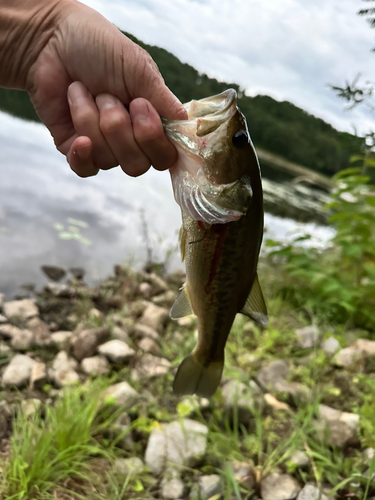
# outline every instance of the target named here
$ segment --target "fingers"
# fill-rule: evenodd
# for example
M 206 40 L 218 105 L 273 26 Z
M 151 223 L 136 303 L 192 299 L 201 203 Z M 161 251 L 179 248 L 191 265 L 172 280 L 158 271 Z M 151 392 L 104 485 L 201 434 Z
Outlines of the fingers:
M 87 177 L 94 176 L 98 173 L 99 169 L 94 165 L 92 154 L 92 144 L 91 140 L 87 137 L 82 137 L 82 136 L 75 139 L 67 155 L 67 160 L 71 168 L 78 176 L 83 177 Z

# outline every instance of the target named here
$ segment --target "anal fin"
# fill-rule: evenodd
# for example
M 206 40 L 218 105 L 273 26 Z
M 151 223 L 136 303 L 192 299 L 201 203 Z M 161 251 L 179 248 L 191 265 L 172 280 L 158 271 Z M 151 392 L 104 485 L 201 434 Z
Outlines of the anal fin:
M 263 326 L 267 326 L 268 322 L 268 318 L 267 309 L 261 288 L 258 279 L 258 275 L 256 275 L 249 295 L 246 301 L 244 306 L 240 312 L 254 320 L 257 323 Z
M 193 314 L 193 313 L 185 285 L 180 291 L 171 309 L 169 314 L 172 319 L 178 319 L 188 315 Z

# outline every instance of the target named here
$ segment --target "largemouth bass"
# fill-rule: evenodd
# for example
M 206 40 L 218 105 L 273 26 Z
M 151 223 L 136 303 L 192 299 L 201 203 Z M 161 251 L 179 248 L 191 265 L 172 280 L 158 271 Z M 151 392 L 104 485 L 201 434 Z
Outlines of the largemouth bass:
M 257 266 L 263 233 L 263 200 L 260 169 L 244 116 L 237 107 L 236 93 L 232 88 L 221 94 L 197 101 L 192 101 L 184 105 L 188 113 L 188 121 L 164 121 L 165 132 L 178 150 L 178 161 L 170 170 L 175 198 L 182 211 L 182 227 L 180 231 L 180 247 L 182 258 L 186 263 L 186 281 L 170 312 L 171 319 L 175 319 L 194 313 L 198 319 L 198 342 L 192 354 L 181 363 L 176 374 L 173 386 L 175 394 L 196 394 L 202 397 L 212 397 L 220 383 L 224 362 L 225 345 L 236 314 L 241 312 L 265 327 L 268 322 L 266 306 L 257 276 Z

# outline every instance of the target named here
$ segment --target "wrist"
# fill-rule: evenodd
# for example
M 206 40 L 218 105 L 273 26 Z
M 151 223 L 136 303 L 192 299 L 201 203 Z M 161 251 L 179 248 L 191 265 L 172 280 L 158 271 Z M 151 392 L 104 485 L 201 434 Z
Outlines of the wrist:
M 0 86 L 5 87 L 26 90 L 28 74 L 30 69 L 53 34 L 55 28 L 63 14 L 65 7 L 71 5 L 76 0 L 0 0 Z

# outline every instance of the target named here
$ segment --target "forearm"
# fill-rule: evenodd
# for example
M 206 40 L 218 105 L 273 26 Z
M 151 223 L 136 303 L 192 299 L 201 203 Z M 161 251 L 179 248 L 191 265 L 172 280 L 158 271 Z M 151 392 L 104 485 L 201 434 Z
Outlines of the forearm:
M 0 87 L 14 88 L 27 90 L 27 79 L 30 68 L 51 36 L 61 14 L 63 4 L 70 3 L 75 0 L 0 0 Z

